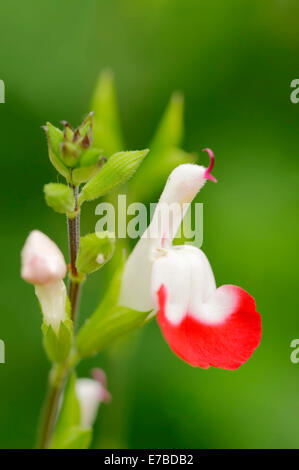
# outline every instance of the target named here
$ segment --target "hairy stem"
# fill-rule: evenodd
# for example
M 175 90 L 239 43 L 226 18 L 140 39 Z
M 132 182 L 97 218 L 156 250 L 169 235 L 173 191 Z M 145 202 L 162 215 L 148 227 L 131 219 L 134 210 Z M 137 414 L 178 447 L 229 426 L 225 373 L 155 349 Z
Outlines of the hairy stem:
M 45 402 L 39 439 L 38 448 L 45 449 L 49 447 L 56 422 L 59 409 L 60 398 L 68 375 L 70 370 L 70 365 L 66 363 L 67 364 L 54 366 L 53 370 L 50 372 L 50 376 L 48 392 Z M 75 326 L 79 304 L 82 281 L 79 277 L 76 266 L 76 260 L 79 248 L 80 234 L 80 212 L 78 209 L 78 187 L 72 186 L 75 199 L 75 217 L 67 217 L 68 227 L 69 250 L 70 258 L 70 270 L 69 293 L 69 297 L 71 305 L 71 314 L 75 331 Z
M 71 273 L 69 287 L 69 296 L 71 305 L 71 309 L 72 319 L 75 325 L 79 304 L 81 288 L 81 283 L 78 278 L 78 274 L 76 266 L 76 260 L 78 252 L 79 247 L 80 235 L 80 213 L 78 210 L 78 187 L 73 187 L 73 190 L 76 204 L 75 205 L 75 209 L 76 215 L 72 218 L 68 217 L 67 221 L 68 221 L 69 246 L 70 260 L 70 267 Z

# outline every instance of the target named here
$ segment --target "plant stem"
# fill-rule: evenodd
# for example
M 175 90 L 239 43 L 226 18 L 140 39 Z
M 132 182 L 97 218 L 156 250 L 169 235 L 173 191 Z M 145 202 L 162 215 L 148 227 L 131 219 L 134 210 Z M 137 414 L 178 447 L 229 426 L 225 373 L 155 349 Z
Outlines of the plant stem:
M 78 210 L 78 187 L 72 186 L 75 199 L 75 210 L 76 214 L 74 218 L 67 217 L 68 224 L 69 244 L 70 262 L 71 274 L 69 286 L 69 296 L 71 305 L 71 309 L 72 319 L 75 325 L 79 304 L 81 288 L 81 283 L 78 279 L 78 274 L 76 266 L 76 260 L 78 252 L 79 247 L 80 235 L 80 213 Z
M 45 449 L 49 447 L 50 441 L 55 425 L 58 410 L 59 406 L 59 401 L 61 393 L 63 389 L 66 377 L 68 372 L 68 367 L 65 365 L 61 366 L 55 365 L 50 373 L 48 393 L 46 399 L 43 412 L 39 437 L 38 444 L 38 449 Z
M 62 365 L 55 365 L 50 373 L 49 386 L 43 413 L 38 448 L 45 449 L 49 447 L 50 441 L 55 427 L 59 406 L 60 397 L 70 370 L 70 364 L 66 363 Z M 78 209 L 78 187 L 72 186 L 73 192 L 75 199 L 75 217 L 67 217 L 68 227 L 69 248 L 70 260 L 70 270 L 71 272 L 69 284 L 69 297 L 71 305 L 71 314 L 75 331 L 75 326 L 79 304 L 82 281 L 79 277 L 76 266 L 76 260 L 79 248 L 80 234 L 80 212 Z

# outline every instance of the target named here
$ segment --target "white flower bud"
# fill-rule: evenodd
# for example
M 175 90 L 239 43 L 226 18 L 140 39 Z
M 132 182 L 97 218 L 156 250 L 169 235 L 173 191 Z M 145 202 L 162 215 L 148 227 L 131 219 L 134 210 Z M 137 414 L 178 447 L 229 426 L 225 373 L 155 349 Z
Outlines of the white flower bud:
M 58 335 L 59 326 L 61 321 L 63 322 L 67 319 L 66 308 L 66 299 L 67 297 L 66 288 L 63 280 L 57 280 L 47 284 L 35 286 L 35 292 L 39 300 L 41 307 L 45 324 L 50 325 Z
M 47 236 L 38 230 L 34 230 L 29 235 L 22 250 L 21 256 L 22 262 L 21 275 L 23 279 L 35 285 L 35 291 L 40 303 L 44 319 L 45 325 L 51 325 L 55 332 L 58 334 L 60 323 L 65 321 L 67 317 L 66 310 L 66 299 L 67 297 L 65 284 L 62 279 L 65 277 L 67 267 L 63 255 L 55 243 Z
M 106 388 L 106 380 L 105 373 L 99 369 L 94 369 L 93 374 L 96 380 L 87 378 L 81 378 L 76 381 L 76 393 L 79 401 L 81 414 L 81 426 L 86 429 L 92 427 L 96 418 L 99 406 L 101 402 L 106 402 L 110 400 L 110 395 Z
M 21 253 L 22 262 L 21 275 L 24 280 L 35 285 L 43 285 L 63 279 L 66 274 L 66 264 L 63 255 L 55 243 L 47 236 L 38 230 L 34 230 L 29 234 Z

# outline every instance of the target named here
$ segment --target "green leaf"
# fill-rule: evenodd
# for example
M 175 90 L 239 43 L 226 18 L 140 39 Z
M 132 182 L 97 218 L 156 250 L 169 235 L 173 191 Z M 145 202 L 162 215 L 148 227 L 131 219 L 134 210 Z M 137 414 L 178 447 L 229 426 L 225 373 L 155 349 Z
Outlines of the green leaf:
M 127 333 L 143 325 L 145 322 L 150 312 L 140 312 L 123 307 L 117 305 L 119 296 L 123 267 L 121 267 L 115 275 L 110 285 L 107 293 L 103 300 L 90 318 L 85 323 L 78 334 L 76 343 L 77 351 L 81 357 L 90 357 L 111 344 L 115 340 Z
M 58 183 L 49 183 L 44 186 L 45 199 L 48 206 L 54 210 L 59 213 L 64 213 L 71 212 L 75 210 L 75 201 L 72 189 L 66 185 Z
M 44 345 L 46 352 L 48 356 L 51 361 L 56 363 L 60 363 L 66 360 L 70 352 L 73 338 L 72 333 L 72 322 L 69 318 L 63 322 L 60 322 L 58 333 L 55 332 L 51 325 L 43 323 L 42 328 L 43 333 Z
M 56 445 L 54 442 L 51 448 L 56 449 L 88 449 L 90 445 L 92 437 L 92 429 L 85 429 L 78 427 L 71 427 L 64 437 L 64 440 L 58 442 Z
M 105 232 L 97 232 L 90 234 L 86 235 L 80 238 L 79 250 L 77 259 L 76 264 L 78 271 L 85 274 L 91 273 L 99 269 L 108 261 L 109 261 L 113 254 L 115 249 L 115 236 L 113 233 Z
M 117 306 L 113 308 L 110 308 L 105 315 L 100 318 L 97 316 L 92 316 L 90 320 L 84 325 L 78 336 L 77 343 L 77 348 L 78 352 L 81 357 L 88 357 L 98 353 L 100 351 L 108 346 L 114 341 L 124 335 L 143 325 L 150 312 L 140 312 L 123 307 Z
M 113 74 L 109 71 L 105 71 L 100 75 L 91 103 L 91 107 L 94 111 L 94 144 L 104 149 L 105 154 L 108 156 L 120 151 L 124 146 L 121 131 L 114 83 Z
M 66 428 L 68 428 L 80 425 L 81 414 L 79 401 L 77 397 L 75 388 L 76 382 L 76 377 L 75 373 L 70 374 L 70 375 L 65 388 L 61 410 L 59 416 L 55 430 L 55 438 L 63 434 Z
M 160 124 L 152 141 L 150 147 L 151 151 L 154 156 L 153 158 L 157 158 L 156 154 L 167 149 L 174 147 L 178 147 L 182 144 L 183 130 L 183 110 L 184 101 L 183 96 L 180 92 L 175 92 L 171 97 L 169 103 L 161 120 Z
M 60 152 L 59 148 L 60 144 L 63 140 L 63 132 L 48 122 L 44 128 L 46 132 L 48 141 L 48 148 L 49 158 L 52 164 L 59 173 L 67 179 L 67 181 L 70 181 L 70 171 L 63 162 L 60 157 Z
M 54 449 L 85 449 L 89 447 L 92 435 L 92 429 L 84 429 L 80 427 L 80 405 L 77 397 L 75 388 L 76 380 L 76 376 L 73 372 L 69 378 L 64 393 L 61 410 L 57 422 L 50 447 Z
M 176 91 L 172 96 L 162 118 L 155 135 L 151 142 L 150 147 L 151 151 L 149 156 L 145 161 L 137 175 L 130 184 L 129 192 L 133 200 L 137 200 L 150 201 L 153 196 L 153 188 L 162 188 L 166 180 L 173 169 L 180 164 L 194 161 L 194 156 L 187 153 L 179 148 L 181 144 L 183 135 L 183 107 L 184 109 L 183 95 Z
M 146 155 L 149 153 L 149 149 L 138 151 L 134 151 L 120 152 L 112 155 L 103 167 L 83 188 L 79 198 L 79 203 L 86 201 L 95 199 L 102 196 L 123 183 L 131 177 L 132 177 Z

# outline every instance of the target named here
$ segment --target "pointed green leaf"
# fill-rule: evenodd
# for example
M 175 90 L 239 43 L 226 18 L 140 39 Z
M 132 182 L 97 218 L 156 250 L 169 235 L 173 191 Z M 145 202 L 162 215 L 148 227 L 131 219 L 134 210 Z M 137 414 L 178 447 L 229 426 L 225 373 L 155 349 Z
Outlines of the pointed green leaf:
M 143 325 L 150 312 L 140 312 L 124 307 L 116 306 L 116 307 L 109 309 L 109 311 L 99 319 L 92 316 L 90 320 L 86 323 L 78 335 L 77 344 L 77 348 L 78 352 L 81 357 L 88 357 L 98 353 L 100 351 L 108 346 L 114 341 L 124 335 Z
M 123 183 L 131 177 L 132 177 L 146 155 L 149 153 L 149 149 L 138 151 L 134 151 L 120 152 L 112 155 L 103 167 L 83 188 L 79 198 L 79 203 L 82 203 L 83 201 L 92 200 L 102 196 Z
M 180 146 L 182 141 L 183 133 L 183 108 L 184 102 L 182 93 L 176 92 L 172 96 L 161 120 L 160 124 L 150 146 L 152 154 L 151 156 L 157 153 L 167 149 Z
M 166 179 L 174 168 L 180 164 L 194 161 L 194 156 L 189 154 L 178 148 L 181 144 L 183 135 L 183 96 L 176 91 L 172 96 L 150 145 L 151 152 L 149 156 L 145 161 L 137 175 L 130 183 L 130 192 L 132 199 L 149 201 L 153 195 L 152 188 L 162 188 Z
M 50 447 L 54 449 L 84 449 L 89 447 L 92 435 L 92 429 L 82 429 L 80 426 L 80 405 L 76 393 L 75 386 L 76 380 L 76 376 L 73 372 L 69 378 L 65 389 L 60 413 L 57 422 Z
M 65 429 L 68 428 L 80 425 L 80 419 L 81 414 L 79 401 L 77 397 L 75 388 L 76 382 L 76 374 L 72 373 L 69 377 L 65 388 L 61 410 L 58 417 L 57 424 L 55 430 L 55 438 L 64 433 Z
M 91 106 L 94 111 L 94 144 L 104 149 L 105 154 L 108 156 L 120 151 L 124 147 L 121 133 L 117 103 L 113 77 L 112 73 L 109 71 L 104 71 L 101 75 L 96 86 L 94 94 L 92 99 Z

